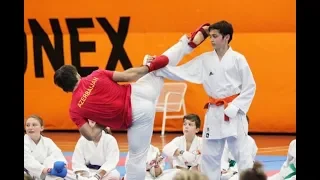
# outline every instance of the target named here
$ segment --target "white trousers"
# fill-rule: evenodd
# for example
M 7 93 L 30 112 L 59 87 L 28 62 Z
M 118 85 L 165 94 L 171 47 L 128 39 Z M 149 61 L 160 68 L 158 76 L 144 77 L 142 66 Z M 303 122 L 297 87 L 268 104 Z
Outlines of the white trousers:
M 247 149 L 249 149 L 247 141 L 247 134 L 244 130 L 244 128 L 237 128 L 238 132 L 236 137 L 229 137 L 221 139 L 209 139 L 203 138 L 203 142 L 201 162 L 200 161 L 201 172 L 202 172 L 209 177 L 209 180 L 220 180 L 221 176 L 221 160 L 226 141 L 228 143 L 228 147 L 232 155 L 237 163 L 239 175 L 243 170 L 253 167 L 253 161 L 252 156 Z
M 129 151 L 130 155 L 126 164 L 126 176 L 127 180 L 144 180 L 146 173 L 146 165 L 147 155 L 151 141 L 151 139 L 153 132 L 154 121 L 156 110 L 156 104 L 164 83 L 164 78 L 156 75 L 158 71 L 166 71 L 166 68 L 163 68 L 156 71 L 149 73 L 141 78 L 136 82 L 131 84 L 132 86 L 132 92 L 131 96 L 132 110 L 133 124 L 128 130 L 127 137 L 128 135 Z M 188 46 L 188 38 L 184 35 L 178 42 L 162 54 L 169 58 L 169 66 L 176 66 L 186 54 L 190 53 L 193 49 Z

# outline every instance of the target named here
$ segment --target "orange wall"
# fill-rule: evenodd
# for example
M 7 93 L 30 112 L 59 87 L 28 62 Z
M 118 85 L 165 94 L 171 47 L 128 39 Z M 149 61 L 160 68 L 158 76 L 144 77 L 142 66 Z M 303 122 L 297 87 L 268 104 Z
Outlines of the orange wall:
M 57 18 L 63 22 L 61 25 L 65 33 L 67 33 L 65 18 L 106 17 L 114 25 L 118 23 L 120 16 L 130 16 L 132 21 L 130 28 L 130 32 L 146 33 L 153 32 L 188 32 L 203 22 L 214 22 L 223 19 L 225 19 L 233 23 L 234 27 L 237 32 L 295 32 L 296 24 L 296 19 L 295 0 L 261 0 L 257 1 L 249 0 L 236 0 L 220 1 L 206 0 L 197 5 L 197 1 L 185 0 L 161 0 L 156 1 L 148 0 L 121 0 L 115 1 L 95 0 L 91 3 L 87 0 L 47 0 L 43 1 L 35 0 L 24 0 L 25 33 L 29 33 L 28 23 L 27 19 L 36 18 L 45 28 L 46 32 L 51 32 L 49 25 L 49 18 Z M 97 24 L 97 27 L 89 30 L 82 30 L 82 32 L 104 32 Z
M 27 69 L 24 76 L 25 80 L 25 116 L 36 113 L 42 116 L 45 120 L 46 129 L 76 129 L 68 115 L 68 107 L 71 95 L 64 93 L 53 84 L 53 69 L 43 49 L 44 67 L 44 78 L 35 78 L 32 36 L 27 19 L 35 18 L 44 29 L 46 33 L 51 34 L 51 28 L 49 24 L 49 18 L 58 18 L 63 32 L 64 56 L 66 64 L 70 64 L 70 42 L 68 32 L 66 28 L 65 18 L 86 17 L 106 17 L 117 31 L 119 16 L 130 16 L 130 28 L 124 46 L 133 66 L 140 66 L 144 54 L 160 54 L 177 41 L 182 34 L 190 32 L 205 21 L 214 22 L 221 19 L 226 19 L 233 23 L 235 31 L 232 47 L 245 55 L 250 65 L 257 83 L 257 90 L 255 98 L 249 111 L 251 132 L 296 132 L 296 113 L 295 108 L 296 102 L 295 73 L 295 48 L 296 44 L 295 21 L 295 1 L 284 0 L 280 1 L 270 0 L 259 1 L 259 4 L 250 4 L 250 0 L 239 1 L 231 0 L 225 6 L 220 2 L 208 1 L 205 7 L 194 7 L 191 2 L 172 1 L 167 8 L 164 0 L 162 4 L 140 0 L 139 8 L 130 8 L 137 5 L 139 1 L 117 1 L 110 3 L 102 0 L 98 0 L 91 4 L 87 4 L 88 1 L 78 0 L 63 1 L 59 0 L 53 1 L 45 1 L 25 0 L 25 32 L 27 36 L 27 50 L 28 56 Z M 104 69 L 111 52 L 112 45 L 108 37 L 103 31 L 96 20 L 94 20 L 95 28 L 80 31 L 80 41 L 94 41 L 96 45 L 96 53 L 81 53 L 81 66 L 97 66 Z M 189 84 L 186 96 L 187 113 L 198 113 L 203 119 L 204 113 L 203 104 L 207 99 L 201 85 Z M 193 53 L 185 58 L 182 63 L 186 62 L 200 53 L 211 50 L 211 44 L 207 41 Z M 182 122 L 178 120 L 168 120 L 167 125 L 167 130 L 181 130 Z M 162 115 L 160 113 L 156 115 L 155 130 L 160 130 L 161 126 Z M 118 62 L 117 70 L 124 70 Z M 53 43 L 53 35 L 49 36 Z M 193 97 L 196 93 L 197 102 Z M 226 13 L 222 9 L 227 9 Z M 164 13 L 155 13 L 160 11 Z

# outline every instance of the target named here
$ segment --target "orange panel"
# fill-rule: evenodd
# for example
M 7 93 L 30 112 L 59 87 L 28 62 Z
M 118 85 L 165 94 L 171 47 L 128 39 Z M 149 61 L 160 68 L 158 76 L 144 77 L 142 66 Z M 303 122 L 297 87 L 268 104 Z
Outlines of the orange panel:
M 51 18 L 57 18 L 64 33 L 68 33 L 65 18 L 93 18 L 94 28 L 83 30 L 80 32 L 104 32 L 95 17 L 106 17 L 117 31 L 120 16 L 127 16 L 131 18 L 129 32 L 141 33 L 160 32 L 187 32 L 191 31 L 200 24 L 206 22 L 212 23 L 224 19 L 233 23 L 236 32 L 296 32 L 296 1 L 292 0 L 262 0 L 258 1 L 248 0 L 244 0 L 214 1 L 210 0 L 199 3 L 195 1 L 175 0 L 149 1 L 151 0 L 128 0 L 116 1 L 96 0 L 91 2 L 86 0 L 48 0 L 44 1 L 34 0 L 24 0 L 24 19 L 25 17 L 24 28 L 26 33 L 30 33 L 30 29 L 28 19 L 36 19 L 48 34 L 52 32 L 49 20 Z

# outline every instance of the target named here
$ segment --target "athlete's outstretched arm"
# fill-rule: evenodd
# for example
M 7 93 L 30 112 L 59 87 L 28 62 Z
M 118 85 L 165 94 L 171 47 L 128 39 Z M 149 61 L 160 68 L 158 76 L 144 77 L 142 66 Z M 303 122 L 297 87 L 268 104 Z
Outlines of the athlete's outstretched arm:
M 169 60 L 167 56 L 161 55 L 150 61 L 150 63 L 144 66 L 139 67 L 135 67 L 125 70 L 127 71 L 120 72 L 114 71 L 112 78 L 114 81 L 119 82 L 128 82 L 135 81 L 142 77 L 148 73 L 159 69 L 164 67 L 168 64 Z
M 114 71 L 112 79 L 117 82 L 130 82 L 135 81 L 147 74 L 149 72 L 149 68 L 146 66 L 142 66 L 140 67 L 135 67 L 128 69 L 127 70 L 122 72 L 116 71 Z

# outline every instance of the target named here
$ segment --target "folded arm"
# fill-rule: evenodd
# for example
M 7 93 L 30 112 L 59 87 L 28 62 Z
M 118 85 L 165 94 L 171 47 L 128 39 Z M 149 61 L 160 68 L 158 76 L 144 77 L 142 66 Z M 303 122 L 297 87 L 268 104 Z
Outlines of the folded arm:
M 229 103 L 227 108 L 225 109 L 225 113 L 228 117 L 232 118 L 236 116 L 240 109 L 244 114 L 247 114 L 249 108 L 251 104 L 255 94 L 256 88 L 256 84 L 253 75 L 249 66 L 244 56 L 239 61 L 239 69 L 241 80 L 242 82 L 240 95 L 234 99 L 231 103 Z
M 31 175 L 36 177 L 38 178 L 42 177 L 40 176 L 45 173 L 45 175 L 48 168 L 47 168 L 34 158 L 34 157 L 31 153 L 31 151 L 29 147 L 25 145 L 24 148 L 24 168 L 26 168 Z
M 52 168 L 55 162 L 57 161 L 61 161 L 65 162 L 66 165 L 67 163 L 67 161 L 64 156 L 61 150 L 51 139 L 47 139 L 47 144 L 46 144 L 48 148 L 48 155 L 45 159 L 44 161 L 44 165 L 50 168 Z
M 147 66 L 142 66 L 140 67 L 134 67 L 126 70 L 122 72 L 114 71 L 113 74 L 112 79 L 117 82 L 130 82 L 135 81 L 139 79 L 148 73 L 148 69 L 149 70 Z
M 180 155 L 180 151 L 181 151 L 179 148 L 178 143 L 179 145 L 179 139 L 178 137 L 174 139 L 163 147 L 163 150 L 162 150 L 164 154 L 170 158 L 176 157 Z
M 106 70 L 104 71 L 113 81 L 118 82 L 130 82 L 135 81 L 139 79 L 148 73 L 159 69 L 164 67 L 167 65 L 169 61 L 168 57 L 162 55 L 153 59 L 146 65 L 139 67 L 133 67 L 126 70 L 122 72 L 116 71 L 110 71 Z M 152 58 L 154 57 L 149 57 Z

